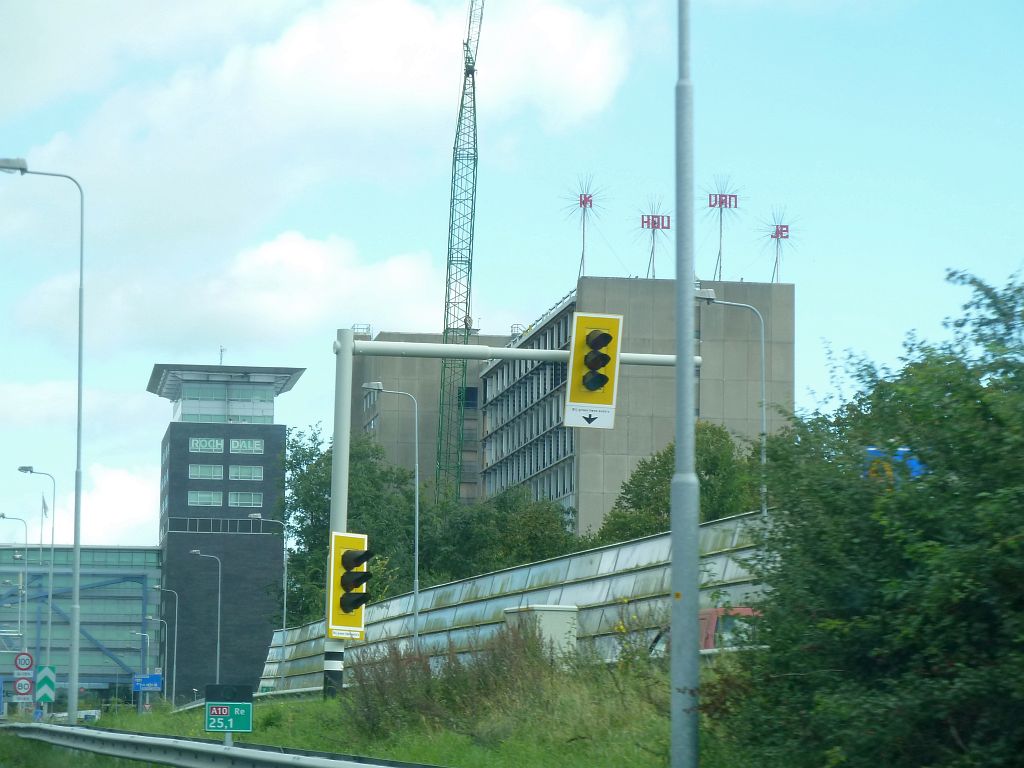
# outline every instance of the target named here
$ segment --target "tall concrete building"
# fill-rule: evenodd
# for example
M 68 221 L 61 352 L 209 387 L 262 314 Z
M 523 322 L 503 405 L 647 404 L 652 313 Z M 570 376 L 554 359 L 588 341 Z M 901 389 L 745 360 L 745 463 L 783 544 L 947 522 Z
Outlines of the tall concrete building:
M 675 368 L 625 365 L 619 371 L 615 429 L 566 428 L 562 424 L 567 376 L 566 364 L 503 360 L 494 361 L 482 370 L 482 494 L 489 497 L 513 486 L 527 486 L 534 498 L 554 499 L 576 512 L 576 529 L 581 533 L 598 528 L 638 462 L 673 442 L 675 423 Z M 697 417 L 723 425 L 738 438 L 756 442 L 761 432 L 761 328 L 756 314 L 744 308 L 696 302 L 696 346 L 703 361 L 697 376 Z M 675 354 L 675 280 L 583 277 L 576 288 L 511 342 L 516 347 L 569 350 L 573 312 L 620 314 L 625 317 L 619 350 L 638 353 Z M 755 306 L 765 319 L 765 379 L 769 433 L 784 423 L 774 406 L 792 410 L 794 393 L 793 332 L 793 285 L 702 281 L 701 287 L 715 290 L 716 299 Z
M 285 425 L 274 423 L 274 398 L 291 389 L 305 369 L 294 368 L 155 364 L 147 390 L 173 402 L 172 419 L 163 438 L 161 453 L 160 534 L 163 568 L 163 585 L 161 611 L 172 637 L 177 625 L 177 692 L 180 700 L 211 683 L 257 685 L 274 629 L 281 624 L 284 539 L 282 521 L 285 471 Z M 168 673 L 174 675 L 173 660 Z
M 361 389 L 363 383 L 380 381 L 386 389 L 407 392 L 415 397 L 419 412 L 419 461 L 422 482 L 434 481 L 438 440 L 441 364 L 440 359 L 357 356 L 353 360 L 352 430 L 370 435 L 381 444 L 388 462 L 413 470 L 414 464 L 414 427 L 412 402 L 406 397 Z M 478 497 L 480 484 L 480 373 L 484 361 L 468 361 L 467 382 L 463 395 L 465 407 L 464 440 L 461 498 L 469 501 Z M 381 332 L 373 340 L 427 343 L 442 343 L 442 334 Z M 469 343 L 490 346 L 503 346 L 509 342 L 510 336 L 473 335 Z

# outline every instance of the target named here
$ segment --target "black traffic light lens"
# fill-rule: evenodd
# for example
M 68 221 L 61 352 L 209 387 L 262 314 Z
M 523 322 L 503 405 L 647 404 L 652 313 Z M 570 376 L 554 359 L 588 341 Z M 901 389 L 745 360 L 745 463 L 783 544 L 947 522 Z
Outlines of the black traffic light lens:
M 351 570 L 362 565 L 374 556 L 370 550 L 357 550 L 351 549 L 344 552 L 341 559 L 342 567 L 346 570 Z
M 584 359 L 584 363 L 589 370 L 594 371 L 607 365 L 611 359 L 609 355 L 605 353 L 597 351 L 592 351 L 587 353 Z
M 348 571 L 342 575 L 340 583 L 344 591 L 350 591 L 363 585 L 371 578 L 372 574 L 365 572 L 360 572 Z
M 591 392 L 599 390 L 606 385 L 609 380 L 607 375 L 594 371 L 589 371 L 582 377 L 582 383 L 584 388 Z
M 612 340 L 612 336 L 607 332 L 595 329 L 590 331 L 587 335 L 586 340 L 587 345 L 593 350 L 599 350 L 608 345 Z
M 370 595 L 365 593 L 345 593 L 340 600 L 340 607 L 343 613 L 350 613 L 364 605 L 370 600 Z

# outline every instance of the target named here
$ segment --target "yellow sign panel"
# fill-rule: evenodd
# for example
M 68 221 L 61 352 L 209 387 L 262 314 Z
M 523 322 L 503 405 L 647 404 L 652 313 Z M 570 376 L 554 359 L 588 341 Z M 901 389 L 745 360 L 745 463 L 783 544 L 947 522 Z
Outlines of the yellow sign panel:
M 568 426 L 611 428 L 614 422 L 623 316 L 619 315 L 584 313 L 574 313 L 572 337 L 568 370 L 568 384 L 564 424 Z
M 342 608 L 342 599 L 346 592 L 342 587 L 342 578 L 346 572 L 342 560 L 345 552 L 352 550 L 364 550 L 368 549 L 367 536 L 363 534 L 332 532 L 329 553 L 329 572 L 327 626 L 327 637 L 331 639 L 364 639 L 365 631 L 363 605 L 347 613 Z M 362 584 L 349 591 L 351 593 L 365 593 L 366 585 Z M 366 563 L 349 570 L 355 572 L 365 572 L 367 568 Z

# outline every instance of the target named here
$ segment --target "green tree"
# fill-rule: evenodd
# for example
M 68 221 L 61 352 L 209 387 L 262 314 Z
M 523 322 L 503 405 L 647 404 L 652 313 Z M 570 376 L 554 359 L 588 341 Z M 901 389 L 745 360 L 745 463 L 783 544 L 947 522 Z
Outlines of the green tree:
M 705 707 L 730 737 L 750 748 L 751 765 L 817 768 L 822 765 L 959 767 L 1020 765 L 1024 747 L 1024 584 L 1024 464 L 1020 459 L 1024 445 L 1024 286 L 1016 282 L 997 290 L 970 276 L 952 272 L 950 280 L 975 289 L 962 317 L 950 323 L 955 338 L 936 346 L 909 340 L 901 369 L 892 373 L 858 361 L 859 394 L 830 414 L 817 413 L 795 421 L 791 429 L 770 442 L 769 481 L 777 507 L 762 532 L 760 553 L 751 565 L 768 590 L 749 637 L 750 645 L 767 649 L 739 654 L 704 693 Z M 894 457 L 883 471 L 867 471 L 866 447 L 881 447 Z M 895 458 L 899 447 L 908 447 L 926 469 L 919 475 Z
M 425 538 L 426 550 L 421 556 L 421 569 L 427 573 L 426 582 L 436 583 L 469 577 L 538 560 L 559 556 L 579 549 L 584 545 L 566 527 L 565 509 L 555 502 L 531 500 L 525 488 L 513 488 L 491 498 L 472 504 L 447 503 L 443 508 L 427 508 Z
M 295 624 L 320 618 L 324 614 L 329 525 L 332 451 L 325 443 L 318 425 L 306 431 L 290 430 L 287 441 L 285 510 L 289 533 L 294 545 L 289 554 L 289 604 L 290 622 Z M 351 439 L 348 511 L 349 530 L 368 534 L 371 548 L 377 555 L 373 561 L 372 593 L 377 600 L 412 588 L 412 569 L 413 493 L 411 473 L 386 463 L 381 447 L 364 435 Z
M 431 494 L 421 493 L 420 572 L 421 587 L 472 576 L 574 551 L 583 545 L 565 526 L 565 510 L 555 502 L 530 500 L 526 489 L 514 489 L 471 505 L 443 499 L 437 506 L 429 501 Z M 374 554 L 371 589 L 375 602 L 413 589 L 414 505 L 412 473 L 385 462 L 382 448 L 365 435 L 351 440 L 348 518 L 348 530 L 367 534 Z M 294 543 L 289 556 L 289 622 L 298 623 L 319 619 L 324 612 L 329 521 L 332 453 L 317 426 L 304 431 L 290 430 L 287 443 L 285 504 L 289 535 Z
M 700 485 L 701 518 L 706 522 L 757 508 L 757 466 L 749 453 L 745 455 L 724 427 L 705 421 L 697 421 L 695 431 L 695 469 Z M 670 527 L 670 489 L 675 463 L 675 445 L 671 444 L 647 459 L 641 460 L 622 488 L 613 508 L 606 517 L 597 535 L 598 543 L 611 543 L 667 531 Z

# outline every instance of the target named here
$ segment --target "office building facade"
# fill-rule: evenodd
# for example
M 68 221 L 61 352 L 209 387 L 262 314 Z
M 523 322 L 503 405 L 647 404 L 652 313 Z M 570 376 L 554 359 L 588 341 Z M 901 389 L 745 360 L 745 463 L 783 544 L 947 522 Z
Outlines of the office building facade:
M 367 434 L 382 446 L 388 462 L 413 470 L 414 466 L 414 427 L 412 402 L 407 397 L 361 389 L 363 383 L 379 381 L 389 390 L 408 392 L 416 398 L 419 414 L 419 459 L 421 480 L 425 483 L 434 481 L 438 440 L 441 360 L 429 358 L 409 358 L 355 355 L 353 362 L 352 408 L 352 432 Z M 480 374 L 485 362 L 469 360 L 467 366 L 467 378 L 464 393 L 464 439 L 461 498 L 469 502 L 479 496 L 480 480 Z M 442 343 L 442 334 L 382 332 L 373 337 L 375 341 Z M 490 346 L 503 346 L 509 342 L 510 336 L 473 334 L 469 343 Z
M 535 499 L 553 499 L 576 512 L 575 527 L 581 533 L 597 529 L 637 464 L 675 440 L 675 368 L 623 365 L 618 375 L 618 397 L 614 429 L 568 428 L 562 425 L 566 391 L 566 364 L 500 359 L 482 370 L 482 494 L 489 497 L 513 486 L 526 486 Z M 756 314 L 744 308 L 696 302 L 696 351 L 703 359 L 697 375 L 697 417 L 722 425 L 740 440 L 758 441 L 761 429 L 761 329 Z M 563 298 L 512 342 L 516 347 L 569 350 L 573 312 L 620 314 L 624 317 L 621 351 L 674 355 L 675 351 L 676 281 L 585 277 L 579 280 L 576 291 Z M 718 299 L 757 307 L 765 321 L 765 381 L 769 433 L 785 423 L 777 408 L 790 412 L 793 405 L 793 285 L 703 281 L 700 287 L 713 289 Z
M 172 402 L 172 417 L 161 445 L 160 546 L 163 558 L 162 614 L 172 632 L 178 626 L 177 682 L 178 704 L 211 683 L 257 685 L 274 629 L 280 627 L 282 604 L 283 550 L 283 517 L 286 426 L 274 423 L 274 400 L 293 386 L 304 369 L 231 366 L 159 365 L 154 367 L 147 390 Z
M 130 699 L 133 674 L 155 673 L 164 665 L 160 643 L 164 630 L 159 618 L 160 593 L 153 588 L 161 582 L 161 550 L 155 547 L 120 547 L 82 546 L 80 552 L 80 631 L 79 678 L 81 709 L 93 709 L 94 697 L 105 700 L 115 697 Z M 0 661 L 4 700 L 9 702 L 13 693 L 13 657 L 22 650 L 30 652 L 35 664 L 56 666 L 58 702 L 66 700 L 70 658 L 73 547 L 57 546 L 53 548 L 52 604 L 50 598 L 51 546 L 4 544 L 0 546 Z

